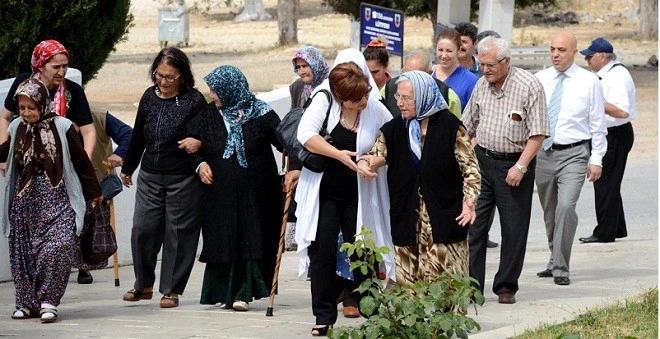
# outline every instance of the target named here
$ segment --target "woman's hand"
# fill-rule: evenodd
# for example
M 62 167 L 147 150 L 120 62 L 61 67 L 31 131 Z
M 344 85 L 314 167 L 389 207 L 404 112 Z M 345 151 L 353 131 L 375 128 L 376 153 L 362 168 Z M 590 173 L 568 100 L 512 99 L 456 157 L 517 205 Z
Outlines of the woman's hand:
M 200 165 L 199 170 L 199 176 L 202 182 L 203 183 L 207 185 L 212 185 L 213 183 L 213 176 L 212 171 L 209 165 L 205 162 Z
M 122 182 L 125 187 L 130 188 L 133 184 L 132 180 L 132 176 L 124 173 L 120 173 L 120 178 Z
M 356 172 L 358 172 L 358 168 L 357 164 L 353 161 L 352 157 L 355 157 L 357 154 L 357 152 L 350 151 L 346 150 L 339 150 L 339 153 L 337 153 L 336 159 L 352 170 Z
M 458 221 L 459 225 L 464 227 L 469 224 L 473 224 L 476 219 L 475 205 L 473 199 L 467 199 L 463 201 L 462 210 L 461 214 L 454 220 Z
M 102 195 L 101 195 L 97 197 L 93 199 L 92 199 L 91 203 L 91 207 L 94 208 L 102 203 L 104 199 Z
M 178 147 L 179 149 L 183 149 L 184 150 L 188 153 L 190 154 L 195 153 L 201 148 L 202 144 L 200 140 L 190 137 L 189 137 L 182 140 L 178 141 L 179 146 Z
M 376 172 L 377 168 L 373 168 L 375 167 L 374 161 L 375 163 L 375 157 L 371 155 L 364 155 L 357 161 L 358 173 L 361 178 L 366 180 L 370 180 L 377 177 L 377 173 Z
M 284 180 L 283 186 L 284 185 L 285 192 L 288 192 L 296 188 L 301 172 L 300 170 L 290 170 L 292 171 L 288 171 L 285 175 Z
M 117 167 L 119 167 L 123 165 L 123 159 L 117 155 L 113 154 L 107 158 L 103 163 L 106 166 L 110 169 Z

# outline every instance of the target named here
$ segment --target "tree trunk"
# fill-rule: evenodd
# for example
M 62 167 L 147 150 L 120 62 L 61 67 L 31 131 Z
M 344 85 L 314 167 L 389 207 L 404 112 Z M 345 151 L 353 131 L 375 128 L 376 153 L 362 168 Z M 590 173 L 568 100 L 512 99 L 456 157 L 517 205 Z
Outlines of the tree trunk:
M 248 21 L 271 20 L 272 16 L 266 12 L 263 6 L 262 0 L 245 0 L 245 5 L 241 13 L 237 15 L 233 20 L 237 22 Z
M 658 39 L 658 0 L 640 0 L 640 5 L 639 9 L 640 17 L 640 34 L 641 38 L 646 39 Z
M 278 0 L 278 18 L 279 40 L 279 45 L 281 46 L 293 44 L 298 44 L 297 31 L 297 24 L 299 13 L 299 0 Z
M 351 16 L 350 19 L 350 24 L 351 29 L 349 39 L 349 47 L 352 48 L 356 49 L 360 49 L 360 21 L 356 20 Z

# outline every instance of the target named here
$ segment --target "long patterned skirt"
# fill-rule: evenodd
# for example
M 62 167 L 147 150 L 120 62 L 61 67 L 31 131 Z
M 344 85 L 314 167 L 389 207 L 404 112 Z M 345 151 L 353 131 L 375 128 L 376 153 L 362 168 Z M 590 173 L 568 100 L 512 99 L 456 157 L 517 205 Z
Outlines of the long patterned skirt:
M 418 231 L 418 245 L 399 247 L 395 245 L 395 260 L 396 264 L 395 271 L 397 284 L 402 285 L 416 282 L 417 281 L 426 281 L 431 282 L 436 280 L 439 275 L 446 271 L 456 274 L 467 276 L 469 272 L 468 268 L 469 260 L 469 251 L 467 239 L 460 242 L 445 244 L 433 242 L 432 229 L 426 206 L 421 196 L 418 201 L 416 227 Z
M 16 292 L 16 308 L 39 309 L 42 302 L 57 306 L 65 292 L 69 278 L 74 252 L 77 245 L 75 233 L 75 215 L 63 182 L 57 187 L 53 188 L 44 173 L 36 173 L 22 193 L 13 197 L 9 215 L 10 230 L 9 244 L 11 271 Z M 16 191 L 21 181 L 20 176 L 16 182 Z

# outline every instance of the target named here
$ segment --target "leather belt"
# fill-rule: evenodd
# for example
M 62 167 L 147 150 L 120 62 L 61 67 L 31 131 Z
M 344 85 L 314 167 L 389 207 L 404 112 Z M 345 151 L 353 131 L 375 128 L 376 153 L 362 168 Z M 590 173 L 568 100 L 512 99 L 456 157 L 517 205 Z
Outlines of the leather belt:
M 478 148 L 487 156 L 494 159 L 501 160 L 518 160 L 522 153 L 508 153 L 492 151 L 485 148 L 479 145 L 477 145 L 477 149 Z
M 570 144 L 564 144 L 566 145 L 558 144 L 554 144 L 548 149 L 554 151 L 558 151 L 567 149 L 582 145 L 590 141 L 588 138 L 587 140 L 583 140 Z

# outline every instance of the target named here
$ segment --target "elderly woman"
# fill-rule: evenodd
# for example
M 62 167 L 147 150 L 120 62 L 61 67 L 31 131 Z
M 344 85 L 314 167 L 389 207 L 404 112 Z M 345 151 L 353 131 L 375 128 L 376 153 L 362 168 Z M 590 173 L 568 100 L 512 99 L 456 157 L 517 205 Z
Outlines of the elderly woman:
M 358 163 L 360 171 L 365 177 L 374 177 L 378 169 L 387 164 L 387 182 L 389 187 L 391 232 L 396 254 L 396 281 L 399 285 L 419 281 L 433 282 L 444 271 L 468 276 L 468 255 L 467 228 L 476 218 L 474 203 L 478 196 L 480 188 L 480 175 L 476 158 L 466 131 L 459 120 L 451 113 L 433 78 L 426 73 L 419 71 L 411 71 L 402 74 L 397 83 L 398 87 L 396 96 L 402 119 L 394 119 L 383 126 L 381 134 L 369 155 L 362 157 Z
M 368 152 L 375 141 L 381 126 L 391 119 L 391 114 L 379 101 L 380 95 L 362 54 L 356 49 L 346 49 L 338 54 L 328 80 L 319 86 L 316 91 L 323 89 L 332 92 L 332 103 L 322 94 L 316 95 L 302 117 L 298 130 L 298 139 L 309 151 L 331 157 L 330 162 L 324 172 L 317 173 L 303 167 L 296 197 L 298 222 L 296 240 L 298 246 L 299 276 L 304 278 L 307 268 L 307 254 L 310 260 L 312 307 L 316 322 L 311 335 L 324 336 L 337 319 L 337 301 L 340 294 L 344 292 L 344 315 L 348 317 L 358 317 L 359 295 L 353 291 L 366 277 L 355 272 L 355 280 L 345 284 L 343 279 L 336 275 L 337 242 L 340 229 L 346 242 L 353 242 L 360 227 L 365 225 L 374 231 L 375 241 L 379 246 L 391 246 L 387 213 L 389 206 L 386 189 L 384 168 L 380 179 L 367 181 L 358 177 L 355 159 Z M 332 145 L 318 134 L 329 106 L 330 110 L 327 122 L 327 130 L 334 140 Z M 385 255 L 385 264 L 393 279 L 393 257 Z
M 289 87 L 291 99 L 291 109 L 299 107 L 303 107 L 310 97 L 313 90 L 321 84 L 328 76 L 329 72 L 329 68 L 321 52 L 318 48 L 311 46 L 305 46 L 296 52 L 292 61 L 294 67 L 294 71 L 300 77 Z M 284 179 L 284 185 L 286 190 L 295 189 L 300 176 L 302 165 L 295 155 L 289 154 L 289 167 Z M 296 250 L 297 246 L 295 242 L 295 215 L 296 205 L 294 201 L 290 209 L 289 220 L 287 227 L 285 239 L 286 250 Z
M 78 236 L 81 232 L 86 205 L 85 199 L 92 200 L 91 204 L 96 205 L 102 201 L 100 186 L 94 175 L 94 169 L 83 148 L 79 137 L 70 120 L 60 117 L 52 111 L 47 86 L 35 79 L 28 79 L 21 82 L 14 91 L 15 104 L 20 114 L 20 119 L 15 119 L 9 126 L 9 139 L 0 146 L 0 161 L 7 161 L 7 186 L 0 211 L 0 223 L 3 235 L 9 237 L 9 250 L 12 275 L 16 293 L 16 309 L 12 315 L 12 319 L 25 319 L 40 316 L 42 322 L 55 322 L 58 316 L 57 309 L 66 290 L 75 250 L 78 246 Z
M 48 89 L 54 112 L 71 120 L 82 136 L 84 149 L 91 160 L 96 140 L 96 136 L 89 104 L 81 86 L 65 77 L 68 69 L 69 53 L 63 45 L 55 40 L 45 40 L 36 45 L 32 53 L 31 64 L 32 73 L 24 73 L 17 76 L 12 84 L 5 100 L 4 107 L 0 113 L 0 143 L 7 139 L 7 128 L 11 120 L 19 114 L 18 108 L 13 98 L 18 85 L 26 79 L 33 77 L 44 83 Z
M 186 126 L 206 103 L 203 95 L 195 88 L 189 59 L 182 51 L 174 47 L 166 47 L 160 51 L 154 60 L 149 71 L 154 86 L 148 87 L 140 100 L 133 131 L 120 176 L 125 186 L 129 187 L 133 184 L 132 175 L 141 162 L 141 168 L 138 179 L 131 240 L 132 254 L 136 279 L 133 288 L 122 296 L 125 301 L 135 301 L 152 298 L 157 257 L 162 245 L 162 260 L 159 289 L 163 296 L 160 302 L 161 309 L 179 306 L 179 297 L 184 291 L 194 263 L 200 233 L 199 210 L 201 203 L 201 186 L 183 146 Z
M 216 304 L 239 311 L 248 311 L 251 300 L 269 297 L 279 237 L 281 214 L 281 187 L 277 167 L 271 146 L 283 149 L 275 137 L 275 130 L 280 121 L 278 115 L 264 102 L 256 98 L 250 91 L 246 78 L 240 70 L 233 66 L 219 66 L 204 78 L 210 89 L 213 102 L 205 107 L 190 125 L 189 134 L 200 140 L 204 146 L 192 155 L 193 163 L 204 186 L 202 204 L 202 233 L 204 241 L 203 249 L 199 260 L 206 263 L 200 303 L 205 304 Z
M 441 31 L 436 40 L 436 56 L 438 63 L 434 68 L 432 75 L 439 80 L 443 81 L 453 89 L 459 97 L 461 102 L 462 111 L 466 106 L 471 96 L 473 88 L 476 84 L 478 77 L 461 65 L 458 59 L 458 52 L 462 44 L 460 35 L 454 28 Z

